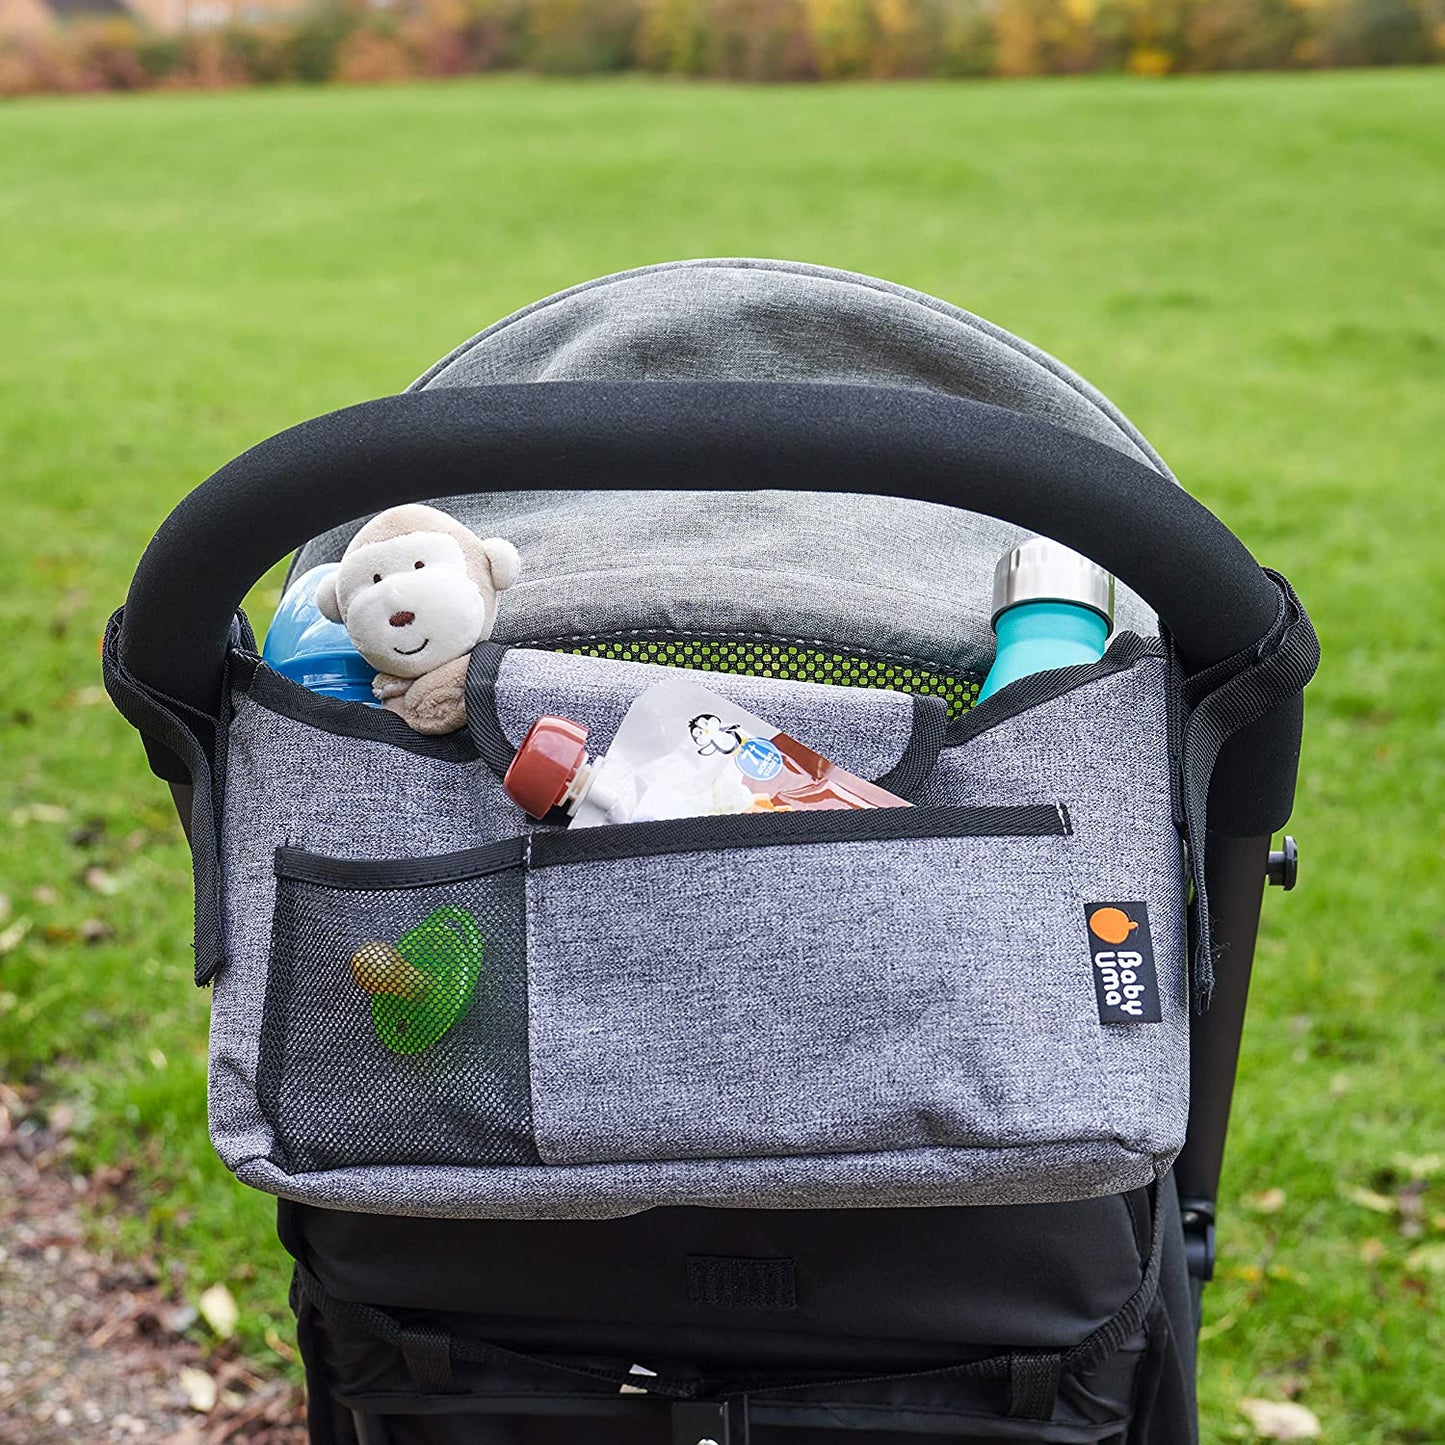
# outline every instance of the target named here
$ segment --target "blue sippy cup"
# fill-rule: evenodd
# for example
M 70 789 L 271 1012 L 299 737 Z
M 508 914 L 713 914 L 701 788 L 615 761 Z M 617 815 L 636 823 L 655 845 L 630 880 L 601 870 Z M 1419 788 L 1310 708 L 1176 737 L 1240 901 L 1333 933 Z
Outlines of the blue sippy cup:
M 996 657 L 977 698 L 979 703 L 1009 683 L 1032 673 L 1082 663 L 1096 662 L 1102 657 L 1113 619 L 1114 577 L 1082 555 L 1049 539 L 1035 536 L 1003 555 L 996 567 L 993 588 L 993 624 L 998 642 Z
M 326 563 L 308 570 L 288 586 L 266 636 L 262 657 L 275 671 L 311 690 L 339 700 L 379 706 L 371 688 L 377 671 L 361 657 L 351 642 L 344 625 L 330 621 L 316 606 L 315 597 L 318 584 L 337 570 L 338 563 Z

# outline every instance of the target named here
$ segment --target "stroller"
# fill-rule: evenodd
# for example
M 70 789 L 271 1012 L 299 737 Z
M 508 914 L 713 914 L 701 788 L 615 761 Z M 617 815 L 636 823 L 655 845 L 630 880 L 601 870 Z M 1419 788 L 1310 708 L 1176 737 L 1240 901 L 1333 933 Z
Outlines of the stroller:
M 1293 886 L 1295 848 L 1270 849 L 1290 813 L 1315 636 L 1293 592 L 1176 483 L 1149 444 L 1107 400 L 1051 357 L 956 307 L 886 282 L 802 264 L 727 259 L 652 266 L 575 287 L 481 331 L 398 394 L 304 423 L 251 449 L 186 498 L 161 527 L 105 637 L 106 685 L 175 795 L 195 856 L 197 983 L 213 983 L 209 1125 L 219 1153 L 241 1180 L 278 1196 L 315 1444 L 698 1445 L 1023 1441 L 1176 1444 L 1196 1439 L 1195 1342 L 1252 953 L 1265 881 Z M 465 729 L 426 737 L 389 712 L 319 696 L 264 666 L 239 604 L 258 575 L 294 548 L 293 574 L 338 557 L 370 513 L 421 498 L 518 547 L 526 570 L 467 669 Z M 913 808 L 626 823 L 579 832 L 524 818 L 499 783 L 529 723 L 547 712 L 586 718 L 601 745 L 633 697 L 678 669 L 913 803 Z M 1101 661 L 1027 676 L 974 706 L 994 649 L 988 599 L 995 560 L 1033 531 L 1075 547 L 1119 578 L 1115 635 Z M 404 1056 L 377 1048 L 363 1000 L 344 974 L 357 939 L 393 937 L 440 908 L 465 909 L 485 938 L 483 981 L 471 1006 L 432 1047 Z M 1086 923 L 1103 906 L 1126 919 L 1152 1011 L 1128 1020 L 1106 1011 Z

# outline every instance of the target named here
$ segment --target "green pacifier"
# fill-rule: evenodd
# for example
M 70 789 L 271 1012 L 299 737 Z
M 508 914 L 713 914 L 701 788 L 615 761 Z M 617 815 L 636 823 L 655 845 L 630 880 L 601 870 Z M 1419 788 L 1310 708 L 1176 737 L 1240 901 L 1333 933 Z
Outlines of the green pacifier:
M 377 1037 L 387 1049 L 396 1054 L 416 1054 L 439 1040 L 466 1011 L 482 971 L 483 939 L 475 919 L 463 909 L 446 905 L 434 911 L 394 943 L 367 942 L 351 956 L 351 973 L 357 985 L 372 996 L 372 1017 Z

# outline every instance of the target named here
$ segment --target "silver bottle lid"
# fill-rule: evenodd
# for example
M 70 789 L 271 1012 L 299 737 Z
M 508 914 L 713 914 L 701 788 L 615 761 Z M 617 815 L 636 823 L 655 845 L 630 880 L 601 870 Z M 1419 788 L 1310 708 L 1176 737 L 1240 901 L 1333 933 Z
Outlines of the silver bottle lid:
M 1112 627 L 1115 583 L 1112 575 L 1084 556 L 1048 538 L 1034 536 L 1003 555 L 996 566 L 993 584 L 992 622 L 1007 609 L 1025 602 L 1050 601 L 1082 605 L 1100 614 Z

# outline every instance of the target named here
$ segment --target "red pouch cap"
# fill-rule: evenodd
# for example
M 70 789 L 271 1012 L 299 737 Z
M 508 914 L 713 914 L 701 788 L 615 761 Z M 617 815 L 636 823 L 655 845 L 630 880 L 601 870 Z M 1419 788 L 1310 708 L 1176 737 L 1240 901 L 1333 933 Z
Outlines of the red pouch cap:
M 529 729 L 503 779 L 506 793 L 533 818 L 541 819 L 560 802 L 586 759 L 586 744 L 590 729 L 570 719 L 548 715 L 539 718 Z

